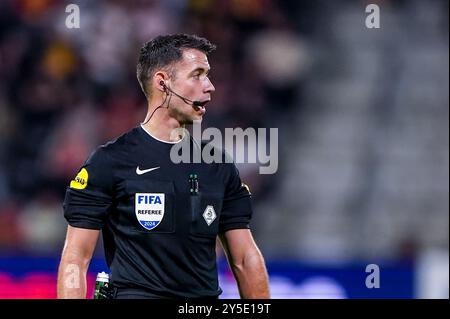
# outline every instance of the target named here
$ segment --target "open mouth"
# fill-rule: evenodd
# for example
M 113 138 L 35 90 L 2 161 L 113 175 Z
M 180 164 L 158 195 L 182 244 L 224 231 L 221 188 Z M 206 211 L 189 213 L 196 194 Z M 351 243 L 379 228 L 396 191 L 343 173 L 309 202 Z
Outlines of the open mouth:
M 204 108 L 204 107 L 209 101 L 210 100 L 207 100 L 203 101 L 196 101 L 194 102 L 194 106 L 201 107 L 199 108 Z
M 201 112 L 203 115 L 206 111 L 205 106 L 210 100 L 207 100 L 203 101 L 195 101 L 193 104 L 194 109 L 198 112 Z

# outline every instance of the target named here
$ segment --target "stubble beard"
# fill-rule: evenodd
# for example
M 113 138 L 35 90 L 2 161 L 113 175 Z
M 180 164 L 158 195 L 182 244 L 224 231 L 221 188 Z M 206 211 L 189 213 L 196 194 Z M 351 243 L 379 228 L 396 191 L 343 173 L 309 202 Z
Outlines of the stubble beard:
M 202 121 L 202 120 L 201 116 L 198 120 L 196 117 L 195 119 L 193 114 L 185 111 L 179 107 L 178 106 L 174 107 L 170 106 L 168 110 L 169 114 L 169 116 L 177 120 L 180 124 L 180 126 L 187 125 L 192 125 L 194 121 Z

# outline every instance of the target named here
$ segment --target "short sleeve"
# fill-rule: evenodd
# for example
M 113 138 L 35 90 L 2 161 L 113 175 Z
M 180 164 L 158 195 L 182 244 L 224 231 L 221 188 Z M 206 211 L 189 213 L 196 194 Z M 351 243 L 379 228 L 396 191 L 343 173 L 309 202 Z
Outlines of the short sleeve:
M 251 194 L 247 185 L 246 185 L 241 181 L 238 170 L 234 164 L 230 164 L 229 174 L 226 186 L 219 227 L 219 232 L 222 233 L 232 229 L 246 229 L 250 228 L 249 225 L 252 215 Z
M 110 160 L 104 149 L 101 147 L 94 151 L 82 167 L 67 189 L 63 205 L 64 211 L 64 216 L 70 225 L 74 227 L 92 229 L 99 229 L 103 228 L 108 212 L 112 204 L 112 200 L 113 178 Z

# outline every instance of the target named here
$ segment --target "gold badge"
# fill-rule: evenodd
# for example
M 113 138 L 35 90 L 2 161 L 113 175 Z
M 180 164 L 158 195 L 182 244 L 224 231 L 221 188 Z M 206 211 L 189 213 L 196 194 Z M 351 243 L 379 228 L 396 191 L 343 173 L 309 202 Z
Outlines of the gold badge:
M 77 175 L 74 180 L 72 180 L 70 184 L 70 188 L 78 189 L 82 189 L 86 188 L 88 180 L 88 173 L 86 169 L 84 167 Z

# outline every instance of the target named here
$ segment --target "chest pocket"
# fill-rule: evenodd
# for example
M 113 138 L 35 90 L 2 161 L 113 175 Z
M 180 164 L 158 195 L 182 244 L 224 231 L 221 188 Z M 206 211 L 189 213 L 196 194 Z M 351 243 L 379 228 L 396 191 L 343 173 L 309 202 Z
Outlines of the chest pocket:
M 215 192 L 202 191 L 197 195 L 191 197 L 191 216 L 192 220 L 190 229 L 190 233 L 195 236 L 214 238 L 216 237 L 218 233 L 220 216 L 222 208 L 223 194 Z
M 169 181 L 149 180 L 126 180 L 126 192 L 128 196 L 128 202 L 131 208 L 131 222 L 135 231 L 148 234 L 157 233 L 173 233 L 175 230 L 175 217 L 174 210 L 175 194 L 173 182 Z

